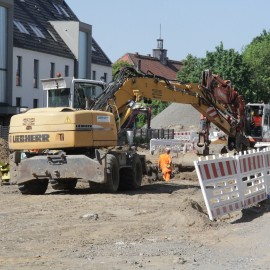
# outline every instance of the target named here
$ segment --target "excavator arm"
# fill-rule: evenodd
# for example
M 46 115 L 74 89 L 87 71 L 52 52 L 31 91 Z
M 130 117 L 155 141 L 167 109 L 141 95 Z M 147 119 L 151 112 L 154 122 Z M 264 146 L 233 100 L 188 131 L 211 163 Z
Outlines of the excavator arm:
M 214 124 L 231 138 L 236 138 L 243 131 L 241 118 L 244 111 L 244 103 L 242 98 L 230 85 L 229 81 L 224 81 L 216 75 L 214 75 L 209 71 L 204 71 L 202 77 L 202 82 L 199 84 L 192 83 L 186 84 L 182 84 L 178 81 L 170 81 L 165 78 L 151 74 L 143 74 L 138 72 L 132 68 L 124 68 L 119 73 L 115 80 L 109 86 L 100 98 L 96 102 L 92 109 L 99 110 L 107 110 L 113 113 L 119 120 L 119 129 L 123 125 L 130 116 L 134 107 L 137 102 L 153 100 L 159 100 L 163 102 L 171 102 L 191 105 L 205 117 L 209 121 Z M 179 115 L 179 118 L 183 116 Z

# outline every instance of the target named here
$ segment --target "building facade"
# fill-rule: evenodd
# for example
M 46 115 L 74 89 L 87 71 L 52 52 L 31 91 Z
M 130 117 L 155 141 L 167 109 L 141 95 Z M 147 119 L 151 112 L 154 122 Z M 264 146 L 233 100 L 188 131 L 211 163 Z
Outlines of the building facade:
M 88 24 L 79 21 L 79 20 L 64 0 L 0 0 L 0 125 L 8 125 L 11 116 L 19 112 L 23 108 L 33 108 L 46 106 L 46 94 L 42 89 L 40 80 L 45 78 L 54 77 L 59 73 L 63 76 L 73 76 L 79 78 L 102 80 L 108 82 L 111 80 L 111 72 L 112 74 L 111 62 L 92 37 L 92 26 Z
M 9 122 L 9 118 L 14 114 L 18 112 L 17 108 L 12 105 L 12 69 L 13 45 L 13 25 L 12 21 L 13 17 L 14 5 L 13 0 L 0 0 L 0 125 L 5 125 Z

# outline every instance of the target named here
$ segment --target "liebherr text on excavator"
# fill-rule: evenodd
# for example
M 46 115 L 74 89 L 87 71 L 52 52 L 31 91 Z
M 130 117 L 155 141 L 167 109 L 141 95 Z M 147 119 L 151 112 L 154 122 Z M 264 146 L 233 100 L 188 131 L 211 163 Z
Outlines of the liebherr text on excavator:
M 221 80 L 218 76 L 213 75 L 208 71 L 204 71 L 201 84 L 184 84 L 151 74 L 142 74 L 131 68 L 124 68 L 118 74 L 114 81 L 108 85 L 98 98 L 93 98 L 92 92 L 101 85 L 96 82 L 74 79 L 67 82 L 67 78 L 54 78 L 43 81 L 43 87 L 47 92 L 47 108 L 30 109 L 24 113 L 13 116 L 10 123 L 9 144 L 10 149 L 15 151 L 10 157 L 11 172 L 11 180 L 17 182 L 20 190 L 24 194 L 41 194 L 45 193 L 49 182 L 54 189 L 74 189 L 78 180 L 88 181 L 91 185 L 98 185 L 110 192 L 115 192 L 119 189 L 137 189 L 141 184 L 143 173 L 147 173 L 144 156 L 139 154 L 133 149 L 122 144 L 119 140 L 119 136 L 121 129 L 130 118 L 138 102 L 156 100 L 171 102 L 190 104 L 211 122 L 226 133 L 229 137 L 229 147 L 239 149 L 249 146 L 250 142 L 244 131 L 246 125 L 244 115 L 245 104 L 242 97 L 231 87 L 230 82 Z M 208 129 L 200 133 L 199 146 L 208 146 Z

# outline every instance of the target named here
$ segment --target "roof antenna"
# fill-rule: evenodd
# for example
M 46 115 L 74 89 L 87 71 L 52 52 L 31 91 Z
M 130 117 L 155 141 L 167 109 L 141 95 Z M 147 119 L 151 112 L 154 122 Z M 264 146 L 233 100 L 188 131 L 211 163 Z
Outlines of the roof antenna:
M 160 36 L 158 40 L 157 38 L 157 49 L 163 49 L 163 39 L 161 37 L 161 23 L 160 26 Z

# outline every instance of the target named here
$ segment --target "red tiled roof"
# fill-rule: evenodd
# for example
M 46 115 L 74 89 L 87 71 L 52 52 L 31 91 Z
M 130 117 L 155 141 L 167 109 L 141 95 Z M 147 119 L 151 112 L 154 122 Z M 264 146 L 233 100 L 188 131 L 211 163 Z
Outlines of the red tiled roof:
M 167 63 L 163 64 L 159 59 L 151 56 L 147 56 L 141 55 L 137 53 L 133 54 L 130 53 L 126 53 L 126 54 L 116 61 L 125 61 L 137 68 L 139 59 L 141 62 L 140 67 L 140 71 L 144 73 L 146 73 L 150 72 L 156 75 L 164 77 L 170 80 L 175 80 L 177 72 L 181 69 L 182 65 L 183 64 L 179 61 L 171 60 L 167 59 Z

